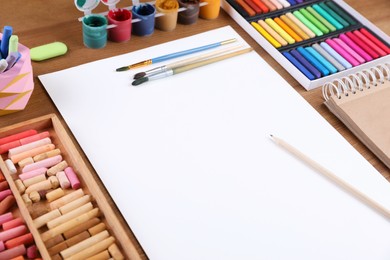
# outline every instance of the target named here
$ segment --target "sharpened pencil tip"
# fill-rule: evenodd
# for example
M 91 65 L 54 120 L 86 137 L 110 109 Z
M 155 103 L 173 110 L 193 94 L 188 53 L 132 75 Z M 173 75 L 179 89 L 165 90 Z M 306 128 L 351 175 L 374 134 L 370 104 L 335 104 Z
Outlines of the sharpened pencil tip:
M 139 72 L 141 73 L 136 73 L 133 78 L 134 79 L 138 79 L 143 77 L 147 74 L 144 72 Z
M 133 87 L 134 86 L 137 86 L 143 83 L 148 81 L 149 80 L 148 77 L 144 77 L 137 79 L 132 82 Z
M 116 71 L 118 72 L 125 71 L 129 70 L 129 67 L 128 66 L 124 66 L 124 67 L 117 68 Z

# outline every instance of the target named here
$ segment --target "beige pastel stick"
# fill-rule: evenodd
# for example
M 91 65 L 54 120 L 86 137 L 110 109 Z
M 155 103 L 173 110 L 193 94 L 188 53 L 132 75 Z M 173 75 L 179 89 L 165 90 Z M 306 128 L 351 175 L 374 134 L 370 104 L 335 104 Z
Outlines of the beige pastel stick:
M 57 177 L 60 184 L 61 188 L 66 189 L 70 188 L 71 186 L 71 184 L 69 180 L 64 171 L 60 171 L 56 173 L 56 177 Z
M 37 161 L 34 159 L 36 155 L 43 153 L 45 153 L 54 149 L 55 148 L 54 144 L 45 144 L 47 145 L 40 146 L 15 155 L 10 158 L 14 163 L 17 163 L 22 160 L 28 157 L 33 157 L 34 161 Z
M 95 208 L 90 211 L 70 220 L 67 222 L 57 226 L 52 229 L 50 229 L 42 234 L 41 237 L 43 241 L 46 241 L 53 237 L 71 229 L 93 218 L 98 216 L 99 212 L 99 208 Z
M 86 231 L 90 228 L 102 221 L 99 218 L 95 217 L 69 230 L 63 233 L 63 236 L 67 239 L 71 238 L 81 233 Z
M 48 222 L 47 225 L 48 228 L 51 229 L 68 221 L 83 214 L 88 212 L 93 209 L 93 206 L 91 202 L 88 203 L 61 216 Z
M 64 241 L 64 239 L 62 235 L 60 235 L 53 237 L 53 238 L 46 241 L 45 244 L 46 248 L 50 248 Z
M 20 197 L 22 197 L 23 201 L 26 205 L 27 206 L 33 205 L 32 204 L 32 200 L 30 199 L 28 194 L 24 194 Z
M 103 231 L 79 243 L 72 246 L 67 249 L 60 252 L 61 256 L 66 259 L 84 250 L 109 237 L 110 236 L 108 232 L 109 231 Z
M 16 181 L 15 179 L 15 184 L 19 193 L 19 194 L 23 194 L 26 188 L 22 181 L 23 180 L 18 179 Z
M 105 250 L 93 256 L 87 258 L 86 260 L 105 260 L 110 259 L 110 255 L 108 251 L 109 250 Z
M 47 137 L 40 140 L 33 142 L 17 147 L 10 149 L 8 153 L 8 157 L 10 158 L 15 155 L 32 149 L 48 144 L 51 144 L 52 142 L 50 138 L 48 137 Z
M 81 197 L 59 208 L 61 214 L 65 214 L 91 201 L 92 196 L 88 194 Z
M 66 161 L 64 161 L 66 160 L 62 161 L 54 166 L 48 169 L 47 174 L 48 176 L 52 176 L 56 174 L 57 172 L 62 171 L 66 168 L 68 167 L 68 165 Z
M 258 20 L 258 22 L 260 25 L 262 27 L 277 41 L 283 46 L 289 45 L 287 44 L 289 43 L 285 40 L 274 30 L 264 21 L 262 20 Z
M 31 157 L 26 157 L 28 158 L 24 158 L 24 159 L 19 161 L 18 164 L 19 167 L 22 168 L 29 164 L 33 164 L 34 162 L 33 158 Z
M 31 185 L 26 188 L 25 193 L 29 194 L 30 193 L 33 191 L 48 190 L 52 188 L 52 182 L 51 184 L 50 180 L 45 180 Z
M 50 205 L 49 205 L 52 210 L 55 209 L 57 209 L 79 198 L 85 195 L 82 189 L 78 189 L 78 190 L 73 191 L 62 197 L 50 203 Z
M 51 202 L 64 196 L 65 194 L 64 190 L 62 188 L 58 188 L 54 190 L 49 192 L 46 194 L 46 198 L 48 202 Z
M 116 243 L 112 244 L 108 249 L 108 250 L 110 254 L 114 260 L 124 260 L 125 258 L 121 252 L 119 248 Z
M 105 223 L 102 222 L 88 229 L 88 233 L 89 232 L 91 236 L 95 235 L 105 230 L 106 230 L 106 226 Z
M 52 176 L 48 177 L 48 179 L 51 183 L 53 189 L 55 189 L 59 187 L 59 181 L 57 177 L 55 176 Z
M 91 237 L 87 230 L 83 232 L 81 232 L 81 233 L 66 240 L 65 241 L 68 247 L 70 247 L 79 243 Z
M 37 229 L 43 226 L 48 222 L 51 220 L 52 220 L 61 216 L 60 210 L 56 209 L 34 219 L 33 222 L 34 225 Z
M 60 243 L 56 245 L 55 245 L 52 247 L 48 248 L 48 251 L 49 255 L 54 255 L 59 253 L 64 250 L 68 248 L 68 247 L 65 241 L 64 241 Z
M 291 20 L 300 28 L 311 38 L 317 37 L 316 36 L 313 31 L 312 31 L 297 18 L 291 13 L 290 12 L 285 14 Z
M 36 176 L 35 176 L 31 178 L 24 180 L 23 183 L 24 184 L 26 188 L 32 185 L 46 180 L 46 176 L 45 174 L 41 174 Z
M 34 161 L 37 162 L 48 158 L 53 157 L 57 155 L 60 155 L 61 154 L 61 150 L 59 149 L 53 149 L 53 150 L 38 154 L 33 157 Z
M 113 244 L 115 242 L 115 238 L 113 237 L 109 237 L 97 243 L 96 243 L 92 246 L 87 248 L 68 258 L 66 258 L 64 259 L 70 260 L 74 260 L 85 259 L 94 255 L 104 250 L 107 250 L 109 246 Z

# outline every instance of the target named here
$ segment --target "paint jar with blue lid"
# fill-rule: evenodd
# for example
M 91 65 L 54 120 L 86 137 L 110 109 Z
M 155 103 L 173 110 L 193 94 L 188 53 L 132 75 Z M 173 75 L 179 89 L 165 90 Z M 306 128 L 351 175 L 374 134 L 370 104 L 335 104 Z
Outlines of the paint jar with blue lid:
M 134 22 L 132 26 L 132 33 L 139 36 L 145 36 L 150 35 L 154 32 L 155 22 L 155 16 L 156 10 L 154 6 L 148 3 L 142 3 L 133 7 L 132 12 Z

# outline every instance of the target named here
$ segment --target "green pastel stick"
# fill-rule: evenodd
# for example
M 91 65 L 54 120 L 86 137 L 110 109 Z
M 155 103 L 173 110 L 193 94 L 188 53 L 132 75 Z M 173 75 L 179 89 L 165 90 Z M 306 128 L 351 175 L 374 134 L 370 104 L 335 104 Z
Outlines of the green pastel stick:
M 313 32 L 318 36 L 322 36 L 323 34 L 324 33 L 320 30 L 313 24 L 307 19 L 304 16 L 299 10 L 293 12 L 294 16 L 298 19 L 305 25 Z
M 351 16 L 347 14 L 344 10 L 339 7 L 334 3 L 330 1 L 326 3 L 327 5 L 342 17 L 349 23 L 352 25 L 355 25 L 356 23 L 356 21 L 355 20 L 351 18 Z
M 317 4 L 314 4 L 312 7 L 322 16 L 334 26 L 335 26 L 337 30 L 344 28 L 344 26 L 335 19 L 327 12 L 321 7 Z
M 312 23 L 320 30 L 325 34 L 329 33 L 329 29 L 324 25 L 309 12 L 305 9 L 303 8 L 299 10 L 305 17 L 306 18 Z
M 349 23 L 340 16 L 327 5 L 323 2 L 318 4 L 320 5 L 320 6 L 335 19 L 339 22 L 345 27 L 348 27 L 349 25 Z
M 335 27 L 322 16 L 315 10 L 311 6 L 306 8 L 314 17 L 315 17 L 324 25 L 328 28 L 331 32 L 336 31 L 336 27 Z

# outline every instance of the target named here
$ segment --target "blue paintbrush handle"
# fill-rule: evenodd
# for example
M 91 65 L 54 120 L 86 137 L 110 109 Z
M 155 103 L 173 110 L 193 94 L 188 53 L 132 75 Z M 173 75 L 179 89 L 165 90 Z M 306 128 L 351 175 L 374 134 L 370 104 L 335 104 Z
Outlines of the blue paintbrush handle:
M 2 38 L 0 45 L 0 49 L 1 55 L 4 59 L 8 56 L 9 40 L 12 34 L 13 30 L 11 26 L 4 26 Z
M 194 48 L 165 55 L 151 59 L 153 64 L 154 63 L 161 62 L 167 60 L 179 57 L 190 54 L 214 48 L 230 42 L 235 41 L 235 39 L 231 39 L 231 40 L 224 41 L 207 45 Z

